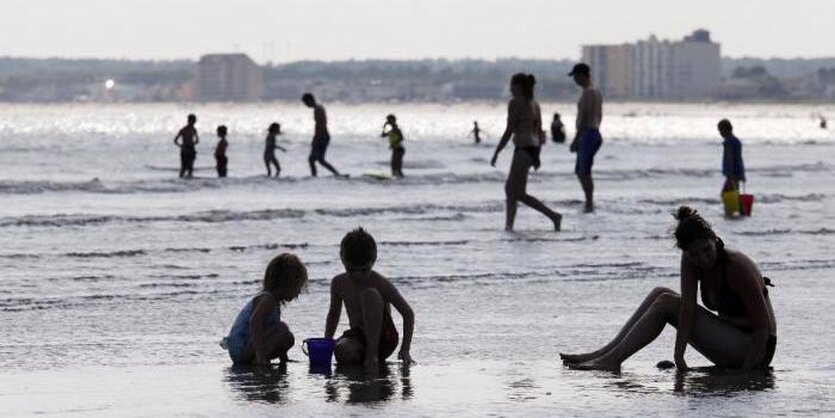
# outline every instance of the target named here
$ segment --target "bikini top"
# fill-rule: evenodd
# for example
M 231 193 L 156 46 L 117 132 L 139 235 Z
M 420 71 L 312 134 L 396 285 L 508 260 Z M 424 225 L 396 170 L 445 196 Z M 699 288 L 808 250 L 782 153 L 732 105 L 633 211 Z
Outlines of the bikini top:
M 748 313 L 740 294 L 730 288 L 727 284 L 727 255 L 723 244 L 720 239 L 717 244 L 717 262 L 719 265 L 718 300 L 708 300 L 703 290 L 702 297 L 704 303 L 707 308 L 717 311 L 720 316 L 748 318 Z M 768 286 L 774 287 L 771 280 L 767 277 L 763 277 L 765 285 L 762 290 L 764 296 L 768 297 Z

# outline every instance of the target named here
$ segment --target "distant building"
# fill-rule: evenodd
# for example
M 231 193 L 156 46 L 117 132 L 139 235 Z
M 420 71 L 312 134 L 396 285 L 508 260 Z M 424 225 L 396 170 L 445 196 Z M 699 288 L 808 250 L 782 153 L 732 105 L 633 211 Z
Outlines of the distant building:
M 654 36 L 633 44 L 613 45 L 595 45 L 583 47 L 583 60 L 591 65 L 595 82 L 605 96 L 614 97 L 663 98 L 695 98 L 711 96 L 717 94 L 721 81 L 721 62 L 720 45 L 711 41 L 709 32 L 705 30 L 697 30 L 680 41 L 659 40 Z
M 606 45 L 583 46 L 583 61 L 590 65 L 595 83 L 605 97 L 631 97 L 633 86 L 633 46 L 628 44 L 610 46 Z
M 263 93 L 263 77 L 261 68 L 245 54 L 212 54 L 202 56 L 196 65 L 196 99 L 204 101 L 256 101 L 261 100 Z

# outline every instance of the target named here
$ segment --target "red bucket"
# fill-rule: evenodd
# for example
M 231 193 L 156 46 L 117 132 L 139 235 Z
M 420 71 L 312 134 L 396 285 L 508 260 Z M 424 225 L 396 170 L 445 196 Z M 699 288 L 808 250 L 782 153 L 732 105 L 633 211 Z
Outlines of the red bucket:
M 739 198 L 740 200 L 740 214 L 744 216 L 751 216 L 754 200 L 754 196 L 751 194 L 740 194 Z

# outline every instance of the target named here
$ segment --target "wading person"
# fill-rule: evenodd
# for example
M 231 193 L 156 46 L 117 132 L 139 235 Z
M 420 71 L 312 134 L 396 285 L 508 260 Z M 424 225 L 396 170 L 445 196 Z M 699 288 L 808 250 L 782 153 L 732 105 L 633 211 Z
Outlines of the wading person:
M 196 157 L 196 146 L 199 142 L 199 137 L 195 126 L 197 119 L 194 114 L 189 114 L 187 118 L 187 125 L 180 130 L 174 139 L 174 144 L 180 148 L 180 168 L 179 177 L 182 178 L 186 177 L 191 178 L 193 175 L 194 164 Z
M 327 126 L 327 119 L 326 112 L 323 106 L 317 103 L 314 97 L 311 93 L 305 93 L 302 97 L 302 102 L 308 107 L 314 109 L 314 116 L 315 130 L 310 154 L 308 160 L 312 176 L 316 177 L 317 173 L 316 162 L 320 164 L 336 176 L 347 177 L 341 174 L 330 164 L 325 159 L 326 152 L 329 145 L 330 137 Z
M 602 144 L 602 138 L 599 130 L 602 119 L 602 97 L 599 91 L 592 86 L 591 71 L 589 66 L 583 63 L 577 63 L 569 74 L 578 86 L 582 87 L 582 93 L 578 103 L 578 109 L 576 121 L 576 133 L 573 141 L 570 146 L 570 150 L 577 153 L 575 171 L 585 195 L 585 212 L 593 212 L 595 208 L 593 199 L 594 187 L 592 175 L 592 168 L 595 156 Z
M 539 104 L 534 100 L 535 79 L 533 75 L 520 73 L 513 76 L 510 83 L 510 90 L 513 97 L 508 105 L 507 125 L 504 133 L 499 142 L 492 158 L 490 164 L 495 167 L 498 156 L 506 145 L 512 139 L 515 148 L 508 177 L 505 185 L 506 199 L 506 220 L 505 229 L 509 231 L 513 230 L 517 207 L 519 201 L 547 216 L 553 223 L 555 230 L 560 231 L 562 215 L 553 211 L 536 198 L 528 194 L 526 189 L 529 172 L 531 168 L 538 169 L 540 165 L 539 157 L 543 136 L 541 116 Z
M 402 167 L 405 150 L 403 146 L 404 137 L 397 123 L 395 114 L 389 114 L 386 119 L 381 136 L 388 138 L 390 148 L 392 152 L 391 161 L 391 168 L 392 176 L 397 177 L 403 177 Z

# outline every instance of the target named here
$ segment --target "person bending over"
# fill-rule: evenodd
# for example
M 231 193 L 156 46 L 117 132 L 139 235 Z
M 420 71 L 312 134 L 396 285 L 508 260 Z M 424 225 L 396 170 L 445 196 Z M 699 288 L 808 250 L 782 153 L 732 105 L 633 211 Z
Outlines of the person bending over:
M 362 364 L 368 367 L 375 367 L 393 353 L 398 343 L 398 334 L 391 316 L 391 306 L 394 306 L 403 318 L 403 338 L 398 358 L 405 363 L 413 363 L 410 352 L 414 323 L 414 314 L 409 304 L 390 281 L 372 269 L 377 257 L 376 242 L 362 227 L 348 233 L 343 239 L 340 246 L 340 256 L 346 272 L 335 276 L 331 282 L 330 299 L 330 307 L 326 323 L 325 338 L 333 338 L 339 322 L 343 303 L 347 312 L 350 326 L 336 341 L 334 354 L 338 363 L 347 364 Z

